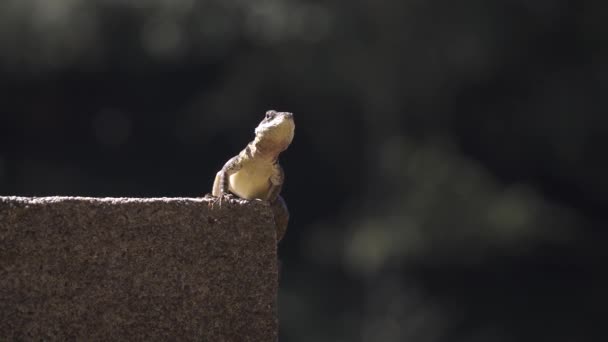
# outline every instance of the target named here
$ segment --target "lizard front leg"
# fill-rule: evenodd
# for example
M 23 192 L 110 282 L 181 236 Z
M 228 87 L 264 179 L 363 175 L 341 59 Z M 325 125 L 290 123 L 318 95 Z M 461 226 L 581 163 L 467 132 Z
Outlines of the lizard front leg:
M 216 175 L 212 191 L 212 195 L 218 198 L 219 203 L 221 206 L 222 198 L 229 194 L 229 177 L 233 174 L 240 170 L 242 166 L 240 160 L 239 156 L 234 156 L 236 157 L 231 158 Z
M 283 169 L 277 162 L 274 166 L 274 171 L 269 180 L 270 182 L 270 187 L 266 198 L 268 201 L 273 202 L 278 198 L 285 180 L 285 175 Z

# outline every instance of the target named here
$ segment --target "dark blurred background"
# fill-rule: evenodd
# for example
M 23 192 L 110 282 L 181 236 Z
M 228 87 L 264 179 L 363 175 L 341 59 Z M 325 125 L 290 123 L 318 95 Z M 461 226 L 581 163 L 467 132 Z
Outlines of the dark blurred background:
M 210 191 L 215 172 L 253 137 L 253 130 L 268 108 L 296 113 L 296 140 L 281 158 L 288 179 L 283 193 L 292 212 L 291 225 L 279 248 L 283 266 L 280 297 L 281 341 L 464 341 L 603 341 L 608 335 L 604 326 L 608 302 L 605 254 L 608 184 L 604 148 L 607 138 L 608 25 L 602 2 L 576 1 L 388 0 L 384 1 L 226 0 L 1 0 L 0 5 L 0 195 L 157 196 L 200 196 Z

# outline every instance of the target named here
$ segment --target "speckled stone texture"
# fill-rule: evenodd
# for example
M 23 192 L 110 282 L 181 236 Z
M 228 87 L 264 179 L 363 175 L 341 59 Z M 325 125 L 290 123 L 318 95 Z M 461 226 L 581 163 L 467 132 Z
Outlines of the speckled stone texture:
M 277 284 L 276 234 L 272 213 L 267 205 L 258 201 L 231 200 L 214 206 L 209 198 L 161 198 L 155 199 L 46 197 L 42 198 L 0 197 L 0 341 L 26 340 L 133 341 L 276 341 L 278 326 L 276 314 Z

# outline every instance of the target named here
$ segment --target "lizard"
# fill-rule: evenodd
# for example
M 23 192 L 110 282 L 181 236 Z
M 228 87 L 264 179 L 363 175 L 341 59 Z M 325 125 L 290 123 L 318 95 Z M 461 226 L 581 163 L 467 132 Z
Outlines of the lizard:
M 232 194 L 244 199 L 251 200 L 257 199 L 269 202 L 274 216 L 277 232 L 277 243 L 281 240 L 286 231 L 289 218 L 289 212 L 285 202 L 280 194 L 285 178 L 284 172 L 278 161 L 279 154 L 286 150 L 292 141 L 294 136 L 295 126 L 293 114 L 288 112 L 278 112 L 274 110 L 268 110 L 264 118 L 255 129 L 255 138 L 236 156 L 228 160 L 216 175 L 213 186 L 212 194 L 221 205 L 222 198 L 228 197 Z

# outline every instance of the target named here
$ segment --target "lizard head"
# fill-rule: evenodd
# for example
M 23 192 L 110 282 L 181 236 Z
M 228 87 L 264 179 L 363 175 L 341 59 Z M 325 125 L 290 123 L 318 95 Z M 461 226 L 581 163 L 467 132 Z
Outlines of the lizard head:
M 286 112 L 279 112 L 272 110 L 266 112 L 265 117 L 255 129 L 256 139 L 267 149 L 271 149 L 280 152 L 286 149 L 293 139 L 294 135 L 295 125 L 292 113 Z

